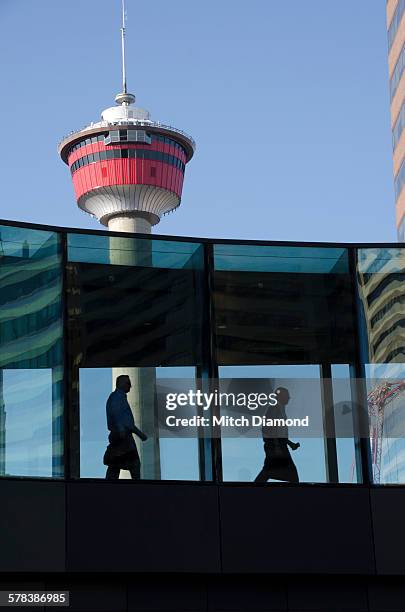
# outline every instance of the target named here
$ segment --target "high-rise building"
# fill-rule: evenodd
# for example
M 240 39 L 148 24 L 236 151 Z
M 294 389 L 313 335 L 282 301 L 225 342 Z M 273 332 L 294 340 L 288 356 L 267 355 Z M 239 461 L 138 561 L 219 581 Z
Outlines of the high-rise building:
M 405 0 L 387 0 L 388 55 L 389 73 L 389 83 L 391 110 L 391 119 L 393 150 L 394 179 L 396 208 L 396 223 L 399 241 L 405 241 L 405 192 L 403 188 L 405 184 L 405 79 L 404 71 L 405 67 Z

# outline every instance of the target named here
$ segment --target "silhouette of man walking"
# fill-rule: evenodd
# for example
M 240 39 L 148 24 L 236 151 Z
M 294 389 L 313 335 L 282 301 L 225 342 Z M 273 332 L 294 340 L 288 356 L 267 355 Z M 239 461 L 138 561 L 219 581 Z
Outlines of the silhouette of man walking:
M 116 389 L 110 395 L 107 401 L 106 406 L 107 426 L 110 431 L 109 438 L 109 444 L 104 455 L 104 464 L 108 466 L 106 473 L 106 479 L 118 479 L 120 474 L 121 469 L 130 471 L 132 479 L 140 479 L 140 470 L 141 464 L 135 441 L 132 434 L 135 433 L 143 442 L 147 439 L 146 435 L 136 427 L 131 409 L 127 399 L 127 394 L 130 390 L 132 385 L 128 375 L 119 375 L 116 380 Z
M 288 449 L 295 450 L 300 447 L 300 444 L 291 442 L 288 438 L 288 427 L 284 425 L 268 426 L 263 424 L 262 431 L 264 444 L 265 458 L 263 468 L 257 476 L 254 482 L 266 482 L 271 479 L 293 482 L 299 482 L 298 472 Z M 283 387 L 276 388 L 277 400 L 276 406 L 269 406 L 265 416 L 266 419 L 287 419 L 285 408 L 289 401 L 290 397 L 288 390 Z

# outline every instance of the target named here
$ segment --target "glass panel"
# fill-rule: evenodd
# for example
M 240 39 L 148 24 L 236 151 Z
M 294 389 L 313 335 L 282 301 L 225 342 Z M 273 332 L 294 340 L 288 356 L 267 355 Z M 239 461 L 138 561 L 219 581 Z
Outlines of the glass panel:
M 405 334 L 405 254 L 403 248 L 372 248 L 357 250 L 357 265 L 360 309 L 362 317 L 362 358 L 367 385 L 370 426 L 371 455 L 374 482 L 381 484 L 403 484 L 405 480 Z
M 355 323 L 354 294 L 347 250 L 342 248 L 242 245 L 221 244 L 214 247 L 215 267 L 214 293 L 217 358 L 220 369 L 220 377 L 229 377 L 229 372 L 237 378 L 266 378 L 272 390 L 288 383 L 290 402 L 286 408 L 286 415 L 298 400 L 300 379 L 311 378 L 311 409 L 323 422 L 328 431 L 334 428 L 334 405 L 340 401 L 335 379 L 340 376 L 338 364 L 344 364 L 344 375 L 349 375 L 348 388 L 350 393 L 350 372 L 355 360 Z M 350 481 L 354 438 L 350 436 L 343 441 L 325 434 L 325 429 L 321 437 L 314 436 L 293 440 L 302 444 L 291 456 L 297 468 L 300 481 L 318 482 L 331 481 Z M 222 438 L 223 479 L 251 480 L 263 463 L 263 439 L 243 440 L 243 449 L 239 440 Z
M 61 249 L 58 235 L 51 232 L 4 226 L 0 227 L 0 475 L 63 477 L 63 372 L 61 278 Z
M 157 386 L 166 378 L 190 379 L 190 385 L 194 387 L 196 374 L 204 368 L 203 356 L 206 333 L 203 312 L 205 299 L 204 268 L 204 252 L 201 244 L 160 240 L 70 234 L 68 240 L 69 359 L 73 379 L 71 403 L 76 417 L 71 451 L 73 476 L 104 478 L 106 471 L 103 456 L 107 444 L 106 401 L 115 386 L 117 376 L 128 375 L 133 385 L 127 395 L 136 426 L 149 436 L 145 443 L 135 437 L 141 464 L 141 479 L 199 479 L 204 456 L 198 439 L 161 438 L 159 434 L 157 402 Z M 120 477 L 129 477 L 128 471 L 121 468 Z
M 405 8 L 405 0 L 399 0 L 393 16 L 390 25 L 388 29 L 388 49 L 390 50 L 392 46 L 396 36 Z
M 398 241 L 399 242 L 405 242 L 405 217 L 402 217 L 402 219 L 397 229 Z
M 80 404 L 80 477 L 99 478 L 104 478 L 106 469 L 103 463 L 103 456 L 107 446 L 106 401 L 112 390 L 114 369 L 108 368 L 81 368 L 79 372 Z M 157 440 L 160 460 L 160 480 L 199 480 L 199 472 L 198 441 L 197 437 L 163 436 Z M 161 367 L 155 369 L 156 384 L 160 385 L 166 380 L 171 378 L 184 380 L 190 378 L 190 388 L 195 387 L 195 367 Z M 143 456 L 144 463 L 148 455 L 153 456 L 156 444 L 153 435 L 143 444 L 139 444 L 138 450 Z M 136 402 L 136 396 L 137 388 L 129 394 L 129 403 Z M 122 477 L 129 477 L 129 472 L 125 471 Z M 138 419 L 142 419 L 142 415 L 138 415 Z M 152 464 L 148 470 L 154 469 Z M 143 466 L 145 472 L 148 466 Z
M 354 324 L 351 279 L 349 272 L 347 250 L 338 248 L 270 247 L 250 245 L 215 245 L 215 301 L 218 362 L 223 365 L 242 364 L 293 364 L 352 363 L 354 354 Z
M 322 409 L 319 378 L 319 367 L 310 365 L 298 366 L 262 366 L 223 366 L 219 368 L 219 375 L 221 379 L 227 379 L 234 378 L 236 382 L 241 379 L 252 378 L 263 381 L 267 379 L 269 383 L 269 389 L 274 390 L 280 386 L 287 386 L 291 397 L 289 404 L 286 408 L 287 416 L 290 416 L 289 409 L 299 398 L 299 389 L 294 393 L 294 389 L 305 377 L 311 383 L 318 378 L 318 387 L 315 399 L 318 403 L 320 413 Z M 222 444 L 223 479 L 233 481 L 254 481 L 262 469 L 264 460 L 263 439 L 258 435 L 254 437 L 223 437 Z M 325 462 L 323 458 L 324 454 L 324 444 L 322 438 L 304 438 L 294 437 L 294 443 L 300 443 L 300 448 L 291 454 L 291 458 L 297 469 L 300 481 L 311 482 L 326 482 Z M 275 477 L 271 480 L 280 480 Z
M 338 463 L 339 482 L 346 483 L 351 483 L 362 482 L 356 466 L 356 444 L 354 432 L 353 421 L 351 421 L 351 431 L 346 432 L 346 437 L 336 437 L 337 465 Z M 331 369 L 332 377 L 332 386 L 335 423 L 341 418 L 342 413 L 345 414 L 352 403 L 352 394 L 350 368 L 350 364 L 333 364 Z
M 164 480 L 170 479 L 175 480 L 200 480 L 199 465 L 199 446 L 197 437 L 165 437 L 161 436 L 160 441 L 161 479 Z M 183 380 L 190 379 L 190 388 L 195 388 L 195 383 L 196 369 L 190 367 L 184 366 L 182 367 L 170 367 L 156 368 L 156 375 L 158 382 L 162 384 L 167 379 L 179 379 Z
M 390 80 L 390 91 L 391 101 L 392 101 L 400 83 L 405 66 L 405 43 L 402 48 L 395 66 Z
M 405 103 L 403 103 L 402 106 L 392 130 L 392 134 L 393 150 L 395 149 L 401 137 L 403 130 L 405 126 Z

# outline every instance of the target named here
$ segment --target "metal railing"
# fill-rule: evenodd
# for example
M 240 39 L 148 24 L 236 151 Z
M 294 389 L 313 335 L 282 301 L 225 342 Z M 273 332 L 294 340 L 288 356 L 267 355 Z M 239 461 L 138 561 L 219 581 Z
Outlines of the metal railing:
M 135 125 L 145 127 L 154 127 L 164 129 L 178 134 L 186 138 L 190 143 L 194 152 L 196 148 L 196 144 L 193 138 L 183 130 L 162 123 L 157 121 L 131 119 L 127 119 L 124 121 L 118 121 L 113 123 L 104 121 L 93 123 L 85 126 L 79 130 L 72 130 L 70 133 L 63 137 L 58 146 L 61 147 L 65 141 L 69 139 L 72 135 L 92 128 L 105 127 L 110 128 L 119 125 Z

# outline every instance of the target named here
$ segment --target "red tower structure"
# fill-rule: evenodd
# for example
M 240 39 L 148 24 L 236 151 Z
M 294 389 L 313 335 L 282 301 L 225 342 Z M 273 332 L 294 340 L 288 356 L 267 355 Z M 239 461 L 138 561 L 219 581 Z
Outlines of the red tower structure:
M 70 168 L 78 206 L 112 230 L 149 233 L 152 226 L 160 221 L 161 216 L 176 209 L 180 204 L 186 165 L 193 156 L 195 145 L 193 139 L 181 130 L 151 120 L 148 111 L 134 106 L 135 96 L 127 92 L 125 62 L 125 9 L 123 5 L 123 21 L 121 30 L 122 52 L 123 90 L 115 99 L 117 105 L 102 112 L 100 121 L 70 134 L 61 141 L 58 150 L 61 158 Z

